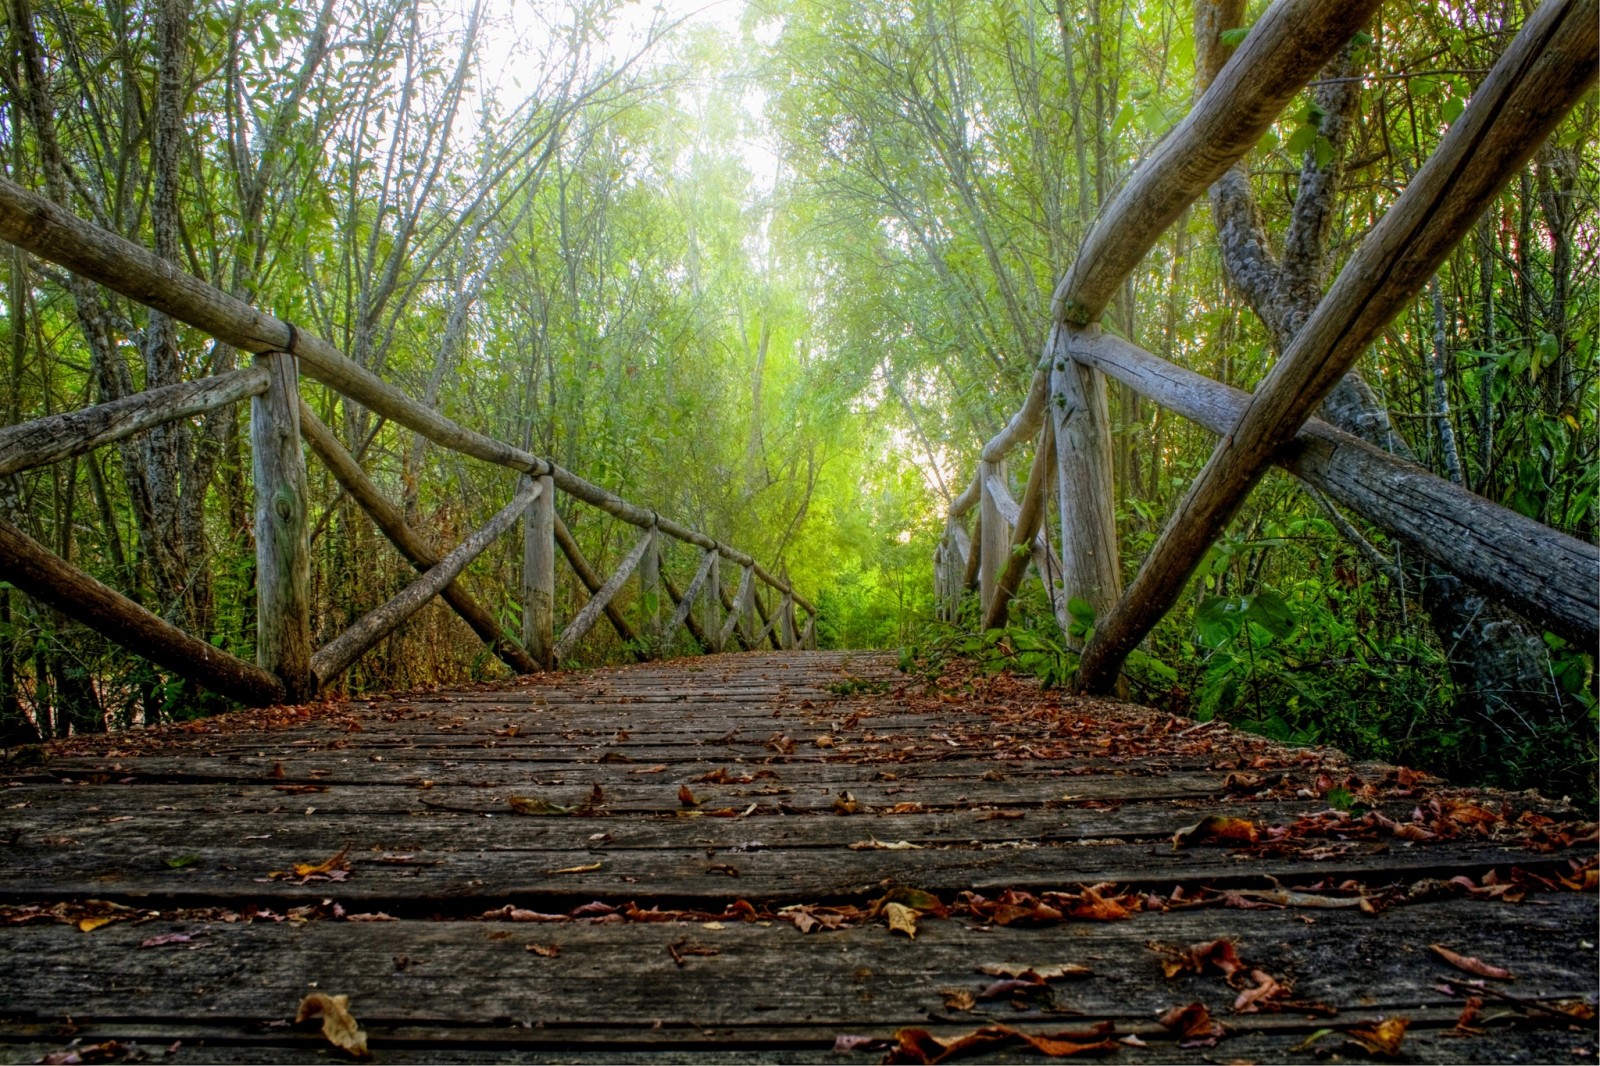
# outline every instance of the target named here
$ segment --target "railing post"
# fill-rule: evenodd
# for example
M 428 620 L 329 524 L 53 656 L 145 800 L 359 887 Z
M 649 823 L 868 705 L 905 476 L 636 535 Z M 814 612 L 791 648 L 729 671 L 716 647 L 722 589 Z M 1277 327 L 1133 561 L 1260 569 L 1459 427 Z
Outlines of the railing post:
M 1062 533 L 1061 554 L 1064 597 L 1080 597 L 1092 606 L 1097 620 L 1103 619 L 1122 594 L 1114 505 L 1112 440 L 1105 380 L 1101 373 L 1074 361 L 1068 353 L 1064 330 L 1053 348 L 1054 362 L 1051 373 L 1051 416 L 1054 422 L 1057 455 L 1058 495 Z M 1083 640 L 1067 636 L 1068 646 L 1076 650 L 1082 648 Z M 1084 332 L 1098 332 L 1099 326 L 1090 326 Z
M 544 671 L 554 669 L 554 581 L 555 577 L 554 500 L 554 478 L 547 474 L 539 477 L 540 493 L 528 508 L 525 515 L 522 590 L 523 616 L 522 639 L 525 648 Z
M 786 593 L 779 607 L 781 640 L 784 650 L 795 650 L 797 642 L 797 636 L 794 611 L 795 606 L 792 593 Z
M 284 351 L 257 354 L 255 362 L 269 373 L 268 391 L 251 399 L 251 444 L 255 499 L 254 520 L 257 554 L 257 663 L 280 679 L 291 702 L 302 701 L 314 692 L 309 616 L 310 572 L 307 513 L 307 478 L 300 438 L 296 356 Z
M 997 580 L 1009 552 L 1010 540 L 1010 526 L 1002 516 L 989 483 L 990 477 L 1002 479 L 1006 476 L 1005 461 L 979 463 L 980 498 L 980 535 L 974 549 L 979 552 L 979 580 L 981 616 L 987 617 L 997 590 Z
M 708 578 L 707 591 L 703 598 L 704 606 L 704 618 L 703 629 L 712 644 L 707 650 L 713 653 L 722 652 L 720 608 L 722 594 L 720 578 L 720 554 L 713 562 Z
M 740 627 L 747 650 L 755 650 L 755 598 L 758 593 L 753 566 L 745 568 L 749 578 L 745 586 L 746 592 L 743 601 L 738 606 L 740 613 Z
M 662 587 L 660 580 L 660 532 L 653 522 L 649 530 L 650 542 L 642 559 L 639 574 L 640 606 L 640 624 L 641 634 L 647 642 L 654 642 L 659 635 L 660 621 L 660 604 Z

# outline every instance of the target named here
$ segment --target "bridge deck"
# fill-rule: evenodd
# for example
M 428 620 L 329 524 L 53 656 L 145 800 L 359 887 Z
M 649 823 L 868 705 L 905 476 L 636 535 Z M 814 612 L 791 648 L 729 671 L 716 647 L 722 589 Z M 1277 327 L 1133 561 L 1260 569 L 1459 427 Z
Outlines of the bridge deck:
M 1399 1055 L 1432 1062 L 1594 1060 L 1595 902 L 1593 817 L 1540 800 L 1447 790 L 1411 775 L 1125 706 L 1039 694 L 1019 681 L 951 678 L 927 687 L 878 654 L 737 655 L 533 679 L 519 685 L 263 712 L 58 746 L 43 765 L 6 767 L 0 797 L 1 1055 L 12 1061 L 115 1060 L 132 1047 L 159 1061 L 325 1061 L 339 1056 L 313 1021 L 292 1024 L 303 996 L 344 994 L 378 1061 L 879 1061 L 929 1061 L 948 1051 L 1005 1060 L 1073 1049 L 1023 1041 L 1048 1034 L 1128 1062 L 1383 1057 L 1380 1019 L 1409 1018 Z M 1473 976 L 1429 949 L 1433 943 L 1512 972 L 1514 981 Z M 1201 1002 L 1220 1029 L 1194 1014 L 1163 1027 L 1163 1011 Z M 1234 952 L 1184 950 L 1226 936 Z M 916 913 L 915 940 L 888 926 Z

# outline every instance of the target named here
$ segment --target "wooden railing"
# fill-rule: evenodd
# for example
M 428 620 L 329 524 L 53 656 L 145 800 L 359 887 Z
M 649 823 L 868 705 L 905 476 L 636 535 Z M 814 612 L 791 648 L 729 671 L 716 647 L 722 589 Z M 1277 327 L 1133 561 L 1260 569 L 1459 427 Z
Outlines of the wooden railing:
M 1082 691 L 1105 692 L 1115 685 L 1126 657 L 1174 603 L 1204 555 L 1269 465 L 1277 464 L 1531 621 L 1591 648 L 1600 634 L 1600 554 L 1595 547 L 1515 513 L 1309 416 L 1388 322 L 1417 294 L 1485 207 L 1594 82 L 1599 49 L 1595 0 L 1546 0 L 1511 43 L 1431 157 L 1360 247 L 1262 384 L 1250 395 L 1180 367 L 1100 330 L 1098 321 L 1117 288 L 1171 223 L 1257 141 L 1286 104 L 1370 17 L 1377 0 L 1276 0 L 1184 120 L 1157 147 L 1104 210 L 1054 294 L 1054 322 L 1024 405 L 981 451 L 976 477 L 950 508 L 945 534 L 935 553 L 935 585 L 943 617 L 955 619 L 963 593 L 976 588 L 983 628 L 1000 627 L 1030 562 L 1042 577 L 1069 645 L 1081 653 L 1074 683 Z M 1122 590 L 1112 486 L 1112 440 L 1105 382 L 1106 376 L 1222 437 L 1213 456 L 1169 519 L 1131 586 Z M 1031 439 L 1033 456 L 1021 504 L 1015 503 L 1006 476 L 1007 460 Z M 1062 549 L 1057 562 L 1040 529 L 1052 477 L 1059 510 Z M 1087 642 L 1073 636 L 1067 604 L 1076 598 L 1089 607 L 1095 622 Z M 977 509 L 976 531 L 968 535 L 963 516 Z
M 552 462 L 470 429 L 415 401 L 344 356 L 332 344 L 262 312 L 8 180 L 0 179 L 0 238 L 255 355 L 251 368 L 138 393 L 106 404 L 0 429 L 0 478 L 75 456 L 159 425 L 249 400 L 257 559 L 257 662 L 246 662 L 176 627 L 43 548 L 14 525 L 0 518 L 0 578 L 162 667 L 242 703 L 256 705 L 302 699 L 337 680 L 357 659 L 439 595 L 510 668 L 521 674 L 551 668 L 573 652 L 605 613 L 622 640 L 657 647 L 685 626 L 704 650 L 815 647 L 817 608 L 747 554 L 603 489 Z M 443 556 L 408 522 L 298 394 L 300 372 L 378 415 L 459 453 L 521 473 L 513 498 L 489 522 Z M 414 582 L 320 648 L 312 650 L 306 468 L 302 442 L 308 443 L 341 487 L 420 573 Z M 515 639 L 457 582 L 464 569 L 520 520 L 523 528 L 522 633 Z M 557 490 L 643 531 L 612 576 L 602 582 L 555 511 Z M 554 609 L 557 547 L 588 591 L 589 600 L 557 636 Z M 695 547 L 701 554 L 692 578 L 681 592 L 661 566 L 664 537 Z M 615 596 L 637 573 L 643 620 L 636 630 L 612 604 Z M 734 593 L 721 580 L 724 560 L 740 570 Z M 670 600 L 676 607 L 662 626 L 662 606 Z M 771 589 L 775 601 L 764 604 L 759 589 Z

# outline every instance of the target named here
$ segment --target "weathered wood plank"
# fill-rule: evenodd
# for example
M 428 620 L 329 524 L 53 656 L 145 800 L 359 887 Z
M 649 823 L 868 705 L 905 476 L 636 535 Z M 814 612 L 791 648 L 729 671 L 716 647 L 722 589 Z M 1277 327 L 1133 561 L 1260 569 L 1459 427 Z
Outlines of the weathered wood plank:
M 1529 19 L 1473 95 L 1467 107 L 1396 202 L 1370 232 L 1288 348 L 1256 390 L 1238 424 L 1223 439 L 1172 515 L 1121 602 L 1099 625 L 1084 653 L 1073 683 L 1084 691 L 1107 692 L 1115 683 L 1125 657 L 1176 601 L 1196 566 L 1283 446 L 1291 442 L 1321 401 L 1378 334 L 1421 288 L 1495 195 L 1595 81 L 1600 54 L 1600 9 L 1594 0 L 1547 0 Z
M 277 676 L 188 634 L 51 553 L 13 525 L 0 518 L 0 577 L 30 596 L 147 659 L 224 696 L 254 707 L 284 701 L 286 691 Z
M 167 422 L 198 415 L 260 394 L 267 389 L 267 373 L 261 366 L 249 368 L 150 390 L 96 406 L 0 428 L 0 477 L 7 477 L 31 468 L 76 456 Z
M 592 568 L 559 514 L 554 515 L 554 533 L 556 542 L 572 568 L 584 585 L 591 597 L 602 589 L 605 583 Z M 604 609 L 604 613 L 619 637 L 626 645 L 634 642 L 636 636 L 631 626 L 618 610 L 608 602 Z
M 507 506 L 431 568 L 384 604 L 370 612 L 314 655 L 311 664 L 321 684 L 328 685 L 365 652 L 406 621 L 453 580 L 496 539 L 517 521 L 541 490 L 540 482 L 524 477 L 522 486 Z
M 1032 549 L 1041 525 L 1050 481 L 1055 476 L 1056 462 L 1053 426 L 1046 426 L 1041 433 L 1034 460 L 1031 466 L 1022 501 L 1012 522 L 1013 528 L 1003 564 L 997 577 L 994 599 L 988 606 L 982 623 L 985 630 L 1005 627 L 1010 604 L 1032 559 Z

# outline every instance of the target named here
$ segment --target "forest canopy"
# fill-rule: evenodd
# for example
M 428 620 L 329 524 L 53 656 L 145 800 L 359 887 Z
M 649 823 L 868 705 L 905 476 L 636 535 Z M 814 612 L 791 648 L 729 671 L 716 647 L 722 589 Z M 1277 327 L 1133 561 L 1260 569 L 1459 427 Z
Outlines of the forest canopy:
M 1051 293 L 1110 197 L 1191 107 L 1207 76 L 1189 0 L 760 0 L 662 5 L 439 0 L 6 0 L 0 126 L 3 175 L 309 333 L 458 422 L 528 450 L 753 556 L 816 603 L 824 645 L 906 648 L 906 663 L 955 651 L 1065 681 L 1072 641 L 1036 583 L 994 633 L 936 620 L 932 560 L 950 503 L 973 479 L 979 449 L 1021 405 L 1051 324 Z M 1594 653 L 1500 610 L 1392 537 L 1280 471 L 1262 483 L 1127 670 L 1130 697 L 1175 711 L 1475 778 L 1572 790 L 1592 788 L 1596 717 Z M 1173 226 L 1116 294 L 1102 325 L 1165 359 L 1246 391 L 1262 380 L 1319 296 L 1432 151 L 1526 17 L 1523 4 L 1389 2 L 1288 107 L 1251 153 Z M 1327 401 L 1324 418 L 1495 502 L 1592 544 L 1597 535 L 1596 97 L 1591 91 Z M 0 482 L 0 513 L 50 550 L 183 628 L 249 660 L 256 640 L 248 411 L 235 405 Z M 8 425 L 247 365 L 249 355 L 6 245 L 0 421 Z M 8 587 L 0 591 L 0 721 L 9 742 L 191 717 L 222 703 Z M 468 461 L 305 380 L 301 395 L 419 531 L 452 545 L 507 503 L 511 473 Z M 1110 395 L 1120 565 L 1130 578 L 1215 443 L 1214 436 L 1113 383 Z M 407 583 L 413 573 L 324 469 L 310 463 L 313 633 L 324 642 Z M 361 660 L 345 684 L 356 692 L 505 675 L 505 669 L 446 608 L 435 604 Z M 521 548 L 507 537 L 474 564 L 466 583 L 515 633 Z M 631 530 L 563 498 L 557 511 L 597 570 L 607 574 L 634 544 Z M 1266 4 L 1200 1 L 1226 46 L 1238 45 Z M 606 639 L 584 645 L 575 664 L 672 651 Z M 556 615 L 570 618 L 588 592 L 563 577 Z M 696 560 L 675 548 L 663 564 L 686 581 Z

